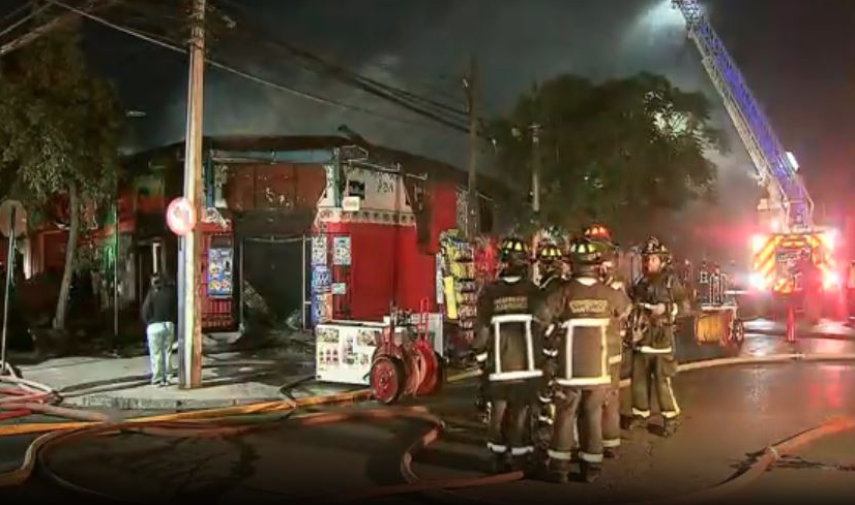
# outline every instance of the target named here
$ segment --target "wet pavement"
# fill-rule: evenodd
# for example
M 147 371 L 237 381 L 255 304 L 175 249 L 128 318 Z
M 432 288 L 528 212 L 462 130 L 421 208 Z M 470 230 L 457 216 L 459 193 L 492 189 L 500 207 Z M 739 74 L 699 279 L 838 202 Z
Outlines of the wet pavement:
M 400 456 L 408 445 L 427 429 L 421 423 L 402 421 L 351 422 L 319 427 L 297 427 L 287 420 L 260 433 L 226 439 L 187 439 L 126 434 L 68 443 L 49 455 L 46 463 L 60 477 L 81 486 L 138 503 L 231 503 L 243 502 L 284 503 L 300 498 L 337 494 L 401 483 Z M 594 485 L 572 484 L 557 486 L 531 480 L 461 491 L 450 500 L 458 502 L 465 497 L 495 503 L 568 503 L 629 503 L 648 499 L 680 496 L 713 487 L 730 478 L 760 450 L 837 415 L 855 415 L 855 367 L 849 364 L 796 363 L 738 366 L 681 373 L 673 382 L 685 416 L 677 435 L 667 440 L 645 431 L 625 432 L 621 458 L 609 464 L 602 480 Z M 855 433 L 845 433 L 809 444 L 793 458 L 785 459 L 752 484 L 727 500 L 779 497 L 786 503 L 798 496 L 827 499 L 843 495 L 851 502 L 855 472 Z M 414 469 L 424 479 L 482 477 L 486 461 L 482 432 L 453 421 L 472 414 L 472 383 L 451 386 L 442 396 L 428 401 L 429 408 L 449 417 L 449 425 L 441 439 L 416 457 Z M 797 352 L 810 353 L 855 353 L 855 342 L 840 338 L 803 337 L 793 346 L 776 335 L 750 334 L 742 349 L 694 346 L 690 337 L 681 339 L 681 361 L 693 361 L 744 354 L 763 355 Z M 42 472 L 23 486 L 1 493 L 2 499 L 68 498 L 74 494 L 58 488 Z M 0 438 L 0 454 L 21 454 L 30 438 Z M 373 501 L 422 503 L 428 497 L 411 495 Z M 16 464 L 8 458 L 4 470 Z

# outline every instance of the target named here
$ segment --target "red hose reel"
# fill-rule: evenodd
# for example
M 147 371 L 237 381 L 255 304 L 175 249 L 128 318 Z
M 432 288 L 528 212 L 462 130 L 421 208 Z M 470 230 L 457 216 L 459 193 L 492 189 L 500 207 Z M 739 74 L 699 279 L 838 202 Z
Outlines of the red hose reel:
M 410 317 L 397 317 L 393 310 L 392 323 L 384 331 L 373 357 L 370 375 L 370 385 L 373 396 L 378 402 L 388 405 L 396 402 L 403 396 L 418 397 L 431 395 L 437 391 L 443 382 L 443 372 L 442 359 L 434 350 L 427 327 L 427 312 L 424 308 L 416 325 L 406 320 Z M 404 320 L 404 324 L 399 324 L 398 318 Z

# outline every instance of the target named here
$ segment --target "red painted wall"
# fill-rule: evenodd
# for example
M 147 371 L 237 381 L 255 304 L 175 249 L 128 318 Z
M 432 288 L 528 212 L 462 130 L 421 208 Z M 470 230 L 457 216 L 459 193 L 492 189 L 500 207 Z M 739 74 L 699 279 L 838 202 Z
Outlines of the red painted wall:
M 326 228 L 328 233 L 351 235 L 351 264 L 348 274 L 344 275 L 341 269 L 334 270 L 334 282 L 346 282 L 349 294 L 345 297 L 335 296 L 335 318 L 344 318 L 340 311 L 344 302 L 349 306 L 349 318 L 354 320 L 379 321 L 389 313 L 389 304 L 394 300 L 400 308 L 419 311 L 423 300 L 427 299 L 431 310 L 436 310 L 435 255 L 438 251 L 438 239 L 441 232 L 456 226 L 456 191 L 454 187 L 435 183 L 430 190 L 432 212 L 430 228 L 431 241 L 425 251 L 418 249 L 417 230 L 414 226 L 397 226 L 366 223 L 329 224 Z

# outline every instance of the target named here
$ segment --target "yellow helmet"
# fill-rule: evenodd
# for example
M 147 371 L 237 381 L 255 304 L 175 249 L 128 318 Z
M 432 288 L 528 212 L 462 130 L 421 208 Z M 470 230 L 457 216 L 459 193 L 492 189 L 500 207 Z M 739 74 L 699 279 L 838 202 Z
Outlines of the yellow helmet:
M 592 265 L 602 263 L 603 259 L 603 253 L 602 248 L 588 238 L 582 237 L 573 240 L 570 247 L 570 258 L 572 263 L 582 265 Z
M 537 259 L 540 261 L 548 262 L 551 261 L 559 261 L 563 259 L 564 255 L 560 248 L 553 244 L 550 243 L 542 245 L 538 248 Z
M 518 237 L 511 236 L 503 239 L 499 249 L 500 259 L 503 262 L 515 262 L 530 261 L 530 251 L 527 243 Z

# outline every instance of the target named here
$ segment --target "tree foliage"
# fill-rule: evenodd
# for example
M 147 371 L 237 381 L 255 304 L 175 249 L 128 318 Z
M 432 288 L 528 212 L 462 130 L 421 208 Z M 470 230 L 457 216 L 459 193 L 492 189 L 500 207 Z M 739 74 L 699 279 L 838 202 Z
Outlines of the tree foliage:
M 79 44 L 78 32 L 73 29 L 63 29 L 42 37 L 25 48 L 5 56 L 0 62 L 0 172 L 7 193 L 24 201 L 30 210 L 38 213 L 56 202 L 58 197 L 63 196 L 68 200 L 70 221 L 68 252 L 55 325 L 59 329 L 64 328 L 67 300 L 75 258 L 80 209 L 83 202 L 92 201 L 104 204 L 115 198 L 118 170 L 118 145 L 121 138 L 123 115 L 114 92 L 109 84 L 89 71 Z
M 688 202 L 704 198 L 715 199 L 716 167 L 703 155 L 708 149 L 726 151 L 723 134 L 710 125 L 711 105 L 703 94 L 683 91 L 673 86 L 666 78 L 650 74 L 642 74 L 629 78 L 612 80 L 596 84 L 582 77 L 562 74 L 523 94 L 510 114 L 493 120 L 487 128 L 497 150 L 499 165 L 503 175 L 517 187 L 531 188 L 532 166 L 539 166 L 541 210 L 538 216 L 527 215 L 537 226 L 556 226 L 571 230 L 595 220 L 621 230 L 639 229 L 653 220 L 658 212 L 682 209 Z M 538 125 L 539 143 L 535 146 L 532 125 Z

